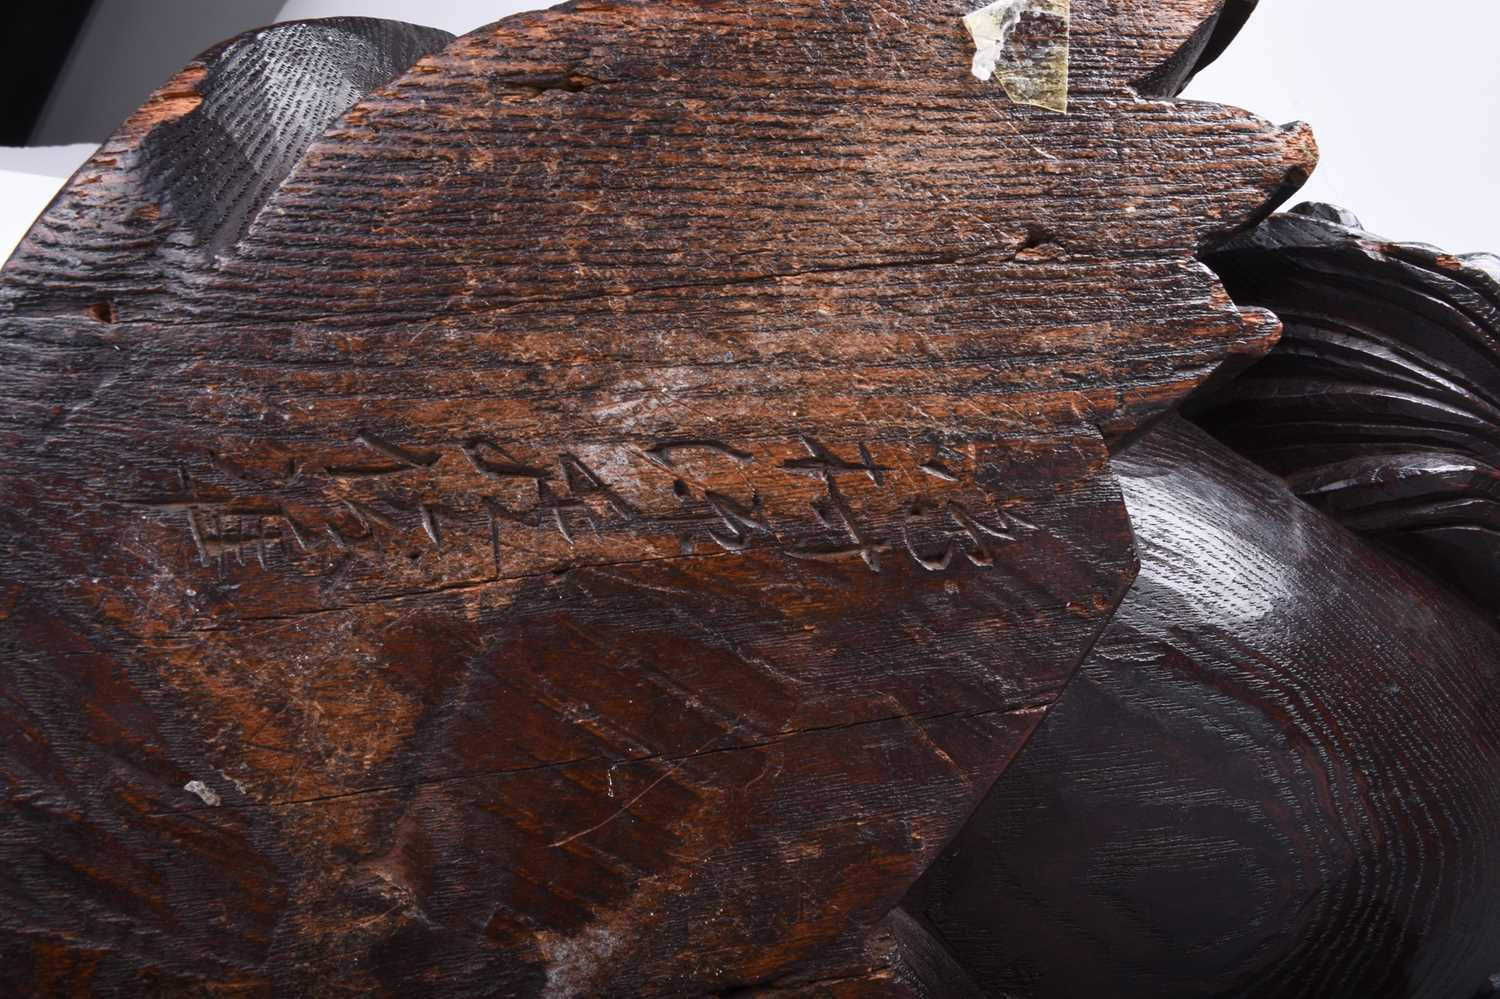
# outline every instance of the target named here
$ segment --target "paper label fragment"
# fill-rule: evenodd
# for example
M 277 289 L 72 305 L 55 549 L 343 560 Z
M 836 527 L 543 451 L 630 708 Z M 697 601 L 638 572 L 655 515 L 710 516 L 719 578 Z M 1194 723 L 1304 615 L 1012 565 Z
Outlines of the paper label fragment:
M 997 78 L 1013 102 L 1034 105 L 1066 113 L 1068 104 L 1070 0 L 996 0 L 990 4 L 965 16 L 963 20 L 975 43 L 972 71 L 974 76 L 983 81 Z

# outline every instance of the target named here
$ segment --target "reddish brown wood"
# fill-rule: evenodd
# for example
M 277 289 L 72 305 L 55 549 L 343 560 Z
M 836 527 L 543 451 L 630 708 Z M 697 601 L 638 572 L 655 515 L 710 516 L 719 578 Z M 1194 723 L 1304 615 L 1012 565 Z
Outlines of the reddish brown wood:
M 0 428 L 10 463 L 0 481 L 5 826 L 0 831 L 4 981 L 21 989 L 564 995 L 697 995 L 766 987 L 812 995 L 959 995 L 964 975 L 897 905 L 1045 714 L 1126 589 L 1136 561 L 1107 446 L 1163 413 L 1214 369 L 1265 351 L 1277 324 L 1237 310 L 1196 255 L 1204 243 L 1256 220 L 1312 167 L 1311 137 L 1234 110 L 1167 97 L 1220 40 L 1220 0 L 1074 1 L 1072 114 L 1016 106 L 971 76 L 961 3 L 580 3 L 502 21 L 422 58 L 339 114 L 319 81 L 346 79 L 350 52 L 375 43 L 393 72 L 432 37 L 370 25 L 294 46 L 275 28 L 210 54 L 168 84 L 79 172 L 6 266 L 0 292 Z M 215 175 L 212 200 L 189 178 L 226 167 L 214 118 L 244 107 L 321 109 L 265 151 L 239 131 L 250 173 Z M 295 72 L 252 73 L 261 57 L 306 60 Z

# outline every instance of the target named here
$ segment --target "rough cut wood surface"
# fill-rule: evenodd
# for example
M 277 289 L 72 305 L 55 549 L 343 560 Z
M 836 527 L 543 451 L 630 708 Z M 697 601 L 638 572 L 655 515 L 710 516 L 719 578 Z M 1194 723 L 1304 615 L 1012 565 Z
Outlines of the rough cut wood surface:
M 1023 744 L 1120 600 L 1136 568 L 1130 530 L 1106 446 L 1163 413 L 1225 360 L 1240 364 L 1268 348 L 1278 326 L 1266 313 L 1238 311 L 1196 255 L 1204 244 L 1259 218 L 1306 175 L 1315 156 L 1307 130 L 1169 97 L 1248 7 L 1214 0 L 1074 0 L 1071 115 L 1018 107 L 971 76 L 961 3 L 577 3 L 497 23 L 422 57 L 435 35 L 369 22 L 271 28 L 209 54 L 167 84 L 75 177 L 6 265 L 0 285 L 0 518 L 0 764 L 8 805 L 0 822 L 0 975 L 9 988 L 267 994 L 701 995 L 764 986 L 802 995 L 962 995 L 961 972 L 896 905 Z
M 1493 617 L 1374 548 L 1297 499 L 1281 481 L 1174 416 L 1115 460 L 1142 558 L 1139 578 L 1073 683 L 953 845 L 931 869 L 909 903 L 985 990 L 1041 999 L 1100 995 L 1157 999 L 1219 995 L 1279 999 L 1465 999 L 1486 994 L 1500 963 L 1500 635 Z

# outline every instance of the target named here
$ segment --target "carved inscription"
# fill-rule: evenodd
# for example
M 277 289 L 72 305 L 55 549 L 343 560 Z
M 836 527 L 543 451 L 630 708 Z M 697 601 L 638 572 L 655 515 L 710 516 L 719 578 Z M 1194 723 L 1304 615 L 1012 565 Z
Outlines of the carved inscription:
M 202 470 L 176 469 L 162 494 L 127 501 L 154 519 L 181 525 L 201 566 L 230 564 L 331 572 L 355 557 L 421 559 L 421 548 L 442 556 L 482 550 L 494 577 L 538 573 L 578 564 L 707 552 L 735 553 L 759 546 L 801 561 L 855 562 L 878 574 L 888 558 L 903 558 L 929 572 L 946 572 L 960 559 L 981 570 L 995 567 L 998 547 L 1015 543 L 1037 527 L 973 481 L 973 452 L 949 444 L 827 443 L 809 434 L 777 446 L 741 446 L 720 440 L 684 438 L 638 444 L 584 445 L 549 452 L 477 434 L 444 446 L 414 446 L 362 430 L 336 460 L 292 459 L 270 465 L 207 451 Z

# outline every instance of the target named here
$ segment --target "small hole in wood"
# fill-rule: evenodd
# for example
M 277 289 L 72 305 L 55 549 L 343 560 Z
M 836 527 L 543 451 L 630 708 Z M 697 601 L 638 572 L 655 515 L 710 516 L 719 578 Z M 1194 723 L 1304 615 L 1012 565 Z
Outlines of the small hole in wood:
M 576 93 L 603 81 L 586 75 L 574 72 L 556 74 L 539 74 L 529 78 L 498 80 L 492 84 L 498 93 L 513 93 L 535 98 L 549 91 L 562 91 L 570 93 Z
M 104 323 L 112 324 L 117 321 L 117 315 L 113 302 L 101 301 L 92 304 L 86 307 L 85 312 L 93 320 Z
M 1044 226 L 1036 224 L 1031 224 L 1027 226 L 1025 239 L 1020 249 L 1025 250 L 1034 249 L 1056 242 L 1056 236 L 1051 230 Z

